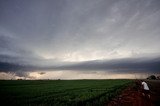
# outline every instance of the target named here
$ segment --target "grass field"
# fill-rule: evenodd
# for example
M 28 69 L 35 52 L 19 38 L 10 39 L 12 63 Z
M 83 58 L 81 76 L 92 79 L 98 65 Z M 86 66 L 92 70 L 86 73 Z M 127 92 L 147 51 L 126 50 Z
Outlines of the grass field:
M 117 95 L 118 95 L 118 93 L 132 82 L 132 80 L 124 80 L 120 79 L 122 80 L 6 80 L 0 81 L 0 106 L 7 105 L 17 105 L 23 106 L 21 105 L 32 106 L 54 106 L 61 106 L 65 105 L 70 106 L 82 106 L 89 105 L 87 106 L 94 105 L 103 105 L 113 97 Z

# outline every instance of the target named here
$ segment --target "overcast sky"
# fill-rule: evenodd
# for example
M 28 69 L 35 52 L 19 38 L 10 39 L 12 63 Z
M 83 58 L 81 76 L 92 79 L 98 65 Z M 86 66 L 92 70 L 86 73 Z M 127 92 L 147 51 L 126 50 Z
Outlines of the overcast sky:
M 9 78 L 12 76 L 21 77 L 29 76 L 31 73 L 34 77 L 41 76 L 40 78 L 74 78 L 68 73 L 74 73 L 74 76 L 80 76 L 77 78 L 108 78 L 106 72 L 120 73 L 122 74 L 126 73 L 128 76 L 131 72 L 140 73 L 160 73 L 160 32 L 160 0 L 0 0 L 0 79 Z M 51 72 L 53 77 L 46 76 Z M 57 72 L 61 72 L 61 74 L 54 74 Z M 102 75 L 106 75 L 107 76 L 99 77 Z M 38 73 L 35 76 L 35 71 Z M 3 77 L 5 73 L 6 77 Z

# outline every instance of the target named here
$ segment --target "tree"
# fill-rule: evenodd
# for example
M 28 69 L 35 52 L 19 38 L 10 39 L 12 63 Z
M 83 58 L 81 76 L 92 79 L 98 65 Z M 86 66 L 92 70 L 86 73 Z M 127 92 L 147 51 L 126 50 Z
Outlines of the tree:
M 156 78 L 156 76 L 154 75 L 150 75 L 150 76 L 146 78 L 150 80 L 155 80 Z

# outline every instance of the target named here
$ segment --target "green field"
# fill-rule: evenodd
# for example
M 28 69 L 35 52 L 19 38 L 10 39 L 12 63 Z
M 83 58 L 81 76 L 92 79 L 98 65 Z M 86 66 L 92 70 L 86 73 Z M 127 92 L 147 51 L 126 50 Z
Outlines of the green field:
M 120 79 L 122 80 L 6 80 L 0 81 L 0 106 L 7 105 L 11 105 L 9 106 L 15 105 L 20 106 L 24 105 L 29 106 L 65 106 L 80 106 L 84 105 L 82 106 L 88 105 L 86 106 L 95 105 L 103 105 L 113 97 L 117 95 L 118 93 L 132 82 L 132 80 L 124 80 Z

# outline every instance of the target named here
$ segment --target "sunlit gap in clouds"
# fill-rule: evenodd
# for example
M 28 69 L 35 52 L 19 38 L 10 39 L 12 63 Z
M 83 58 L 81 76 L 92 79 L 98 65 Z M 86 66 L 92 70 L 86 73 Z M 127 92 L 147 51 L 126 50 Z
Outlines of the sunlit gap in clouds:
M 66 53 L 60 54 L 62 53 L 57 54 L 49 53 L 50 52 L 44 53 L 40 53 L 36 55 L 38 55 L 44 59 L 47 60 L 58 60 L 68 62 L 81 62 L 85 61 L 98 60 L 108 60 L 116 58 L 116 59 L 121 58 L 125 58 L 132 57 L 134 53 L 132 51 L 122 50 L 110 52 L 108 52 L 104 50 L 105 51 L 101 50 L 98 51 L 94 50 L 88 50 L 86 51 L 79 51 Z
M 134 79 L 145 78 L 149 75 L 145 73 L 139 73 L 141 74 L 137 73 L 115 73 L 104 71 L 74 71 L 64 70 L 66 71 L 62 70 L 64 71 L 46 71 L 46 73 L 42 75 L 41 75 L 37 72 L 30 72 L 29 76 L 30 76 L 36 79 Z
M 104 71 L 81 71 L 65 70 L 61 70 L 55 71 L 51 70 L 49 71 L 38 71 L 28 72 L 27 76 L 17 76 L 16 74 L 12 73 L 7 73 L 1 72 L 0 75 L 0 79 L 22 79 L 31 80 L 48 79 L 54 80 L 61 79 L 65 79 L 69 80 L 76 79 L 138 79 L 145 78 L 150 74 L 144 73 L 115 73 Z

